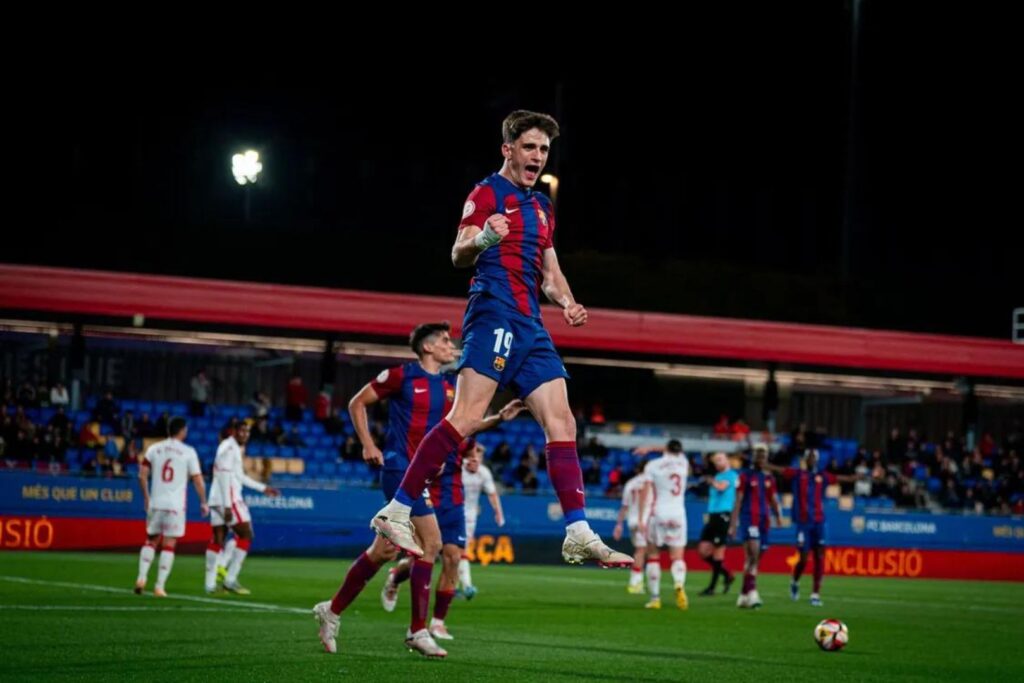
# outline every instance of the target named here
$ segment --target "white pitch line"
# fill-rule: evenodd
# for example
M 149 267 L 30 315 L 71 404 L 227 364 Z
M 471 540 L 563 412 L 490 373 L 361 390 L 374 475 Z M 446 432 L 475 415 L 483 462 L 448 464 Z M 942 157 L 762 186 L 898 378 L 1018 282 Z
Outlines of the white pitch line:
M 168 612 L 193 613 L 197 612 L 208 613 L 249 613 L 248 610 L 233 608 L 195 607 L 183 606 L 179 607 L 141 606 L 103 606 L 63 605 L 6 605 L 0 604 L 0 611 L 85 611 L 92 612 L 96 611 L 107 612 Z
M 311 610 L 257 602 L 245 601 L 227 603 L 221 599 L 182 595 L 171 593 L 165 599 L 179 600 L 216 605 L 223 607 L 228 606 L 232 607 L 307 615 L 311 614 Z M 58 587 L 104 592 L 118 594 L 133 594 L 132 589 L 90 584 L 32 579 L 16 576 L 0 575 L 0 580 L 17 583 Z

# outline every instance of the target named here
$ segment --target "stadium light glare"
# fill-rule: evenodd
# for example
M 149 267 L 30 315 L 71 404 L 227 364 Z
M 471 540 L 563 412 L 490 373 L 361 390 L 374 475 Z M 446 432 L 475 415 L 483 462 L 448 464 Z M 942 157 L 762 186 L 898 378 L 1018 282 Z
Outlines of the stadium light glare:
M 259 159 L 259 153 L 253 150 L 248 150 L 243 153 L 236 154 L 232 156 L 232 173 L 238 185 L 255 184 L 263 167 Z

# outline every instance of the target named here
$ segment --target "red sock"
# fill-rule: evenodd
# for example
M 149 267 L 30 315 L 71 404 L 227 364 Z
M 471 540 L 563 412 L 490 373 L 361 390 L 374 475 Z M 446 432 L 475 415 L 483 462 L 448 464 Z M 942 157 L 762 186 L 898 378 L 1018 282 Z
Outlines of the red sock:
M 407 504 L 421 497 L 428 481 L 437 475 L 449 454 L 456 449 L 464 439 L 447 420 L 443 419 L 434 428 L 430 430 L 420 443 L 407 469 L 400 486 Z
M 331 611 L 335 614 L 340 614 L 355 598 L 364 588 L 367 583 L 379 570 L 379 565 L 374 564 L 364 552 L 357 559 L 350 568 L 342 584 L 331 602 Z
M 416 560 L 411 570 L 410 582 L 411 584 L 412 616 L 410 628 L 413 633 L 426 628 L 426 622 L 429 606 L 433 564 L 422 560 Z
M 749 572 L 745 572 L 743 578 L 743 588 L 742 593 L 746 594 L 756 589 L 756 575 L 750 574 Z
M 815 563 L 813 579 L 813 592 L 817 594 L 820 592 L 824 571 L 824 562 L 823 558 L 815 559 Z
M 582 473 L 574 442 L 550 442 L 546 445 L 547 463 L 547 468 L 551 483 L 555 490 L 563 511 L 566 524 L 585 520 L 585 506 L 584 487 Z
M 433 615 L 434 619 L 441 621 L 445 619 L 455 594 L 454 590 L 450 590 L 442 591 L 439 587 L 435 592 L 435 605 Z

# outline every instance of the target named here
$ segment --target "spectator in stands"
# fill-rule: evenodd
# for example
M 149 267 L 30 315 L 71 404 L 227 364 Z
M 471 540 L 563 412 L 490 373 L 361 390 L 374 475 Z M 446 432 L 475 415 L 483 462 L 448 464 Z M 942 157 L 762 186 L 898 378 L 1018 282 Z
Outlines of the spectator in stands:
M 251 430 L 250 437 L 250 442 L 259 442 L 270 443 L 276 441 L 272 434 L 268 424 L 268 420 L 266 416 L 262 416 L 257 418 Z
M 580 452 L 581 457 L 589 456 L 598 462 L 602 461 L 607 457 L 609 452 L 608 448 L 601 444 L 596 437 L 592 436 L 588 439 L 586 446 Z
M 728 416 L 722 413 L 713 428 L 713 434 L 716 436 L 726 436 L 731 433 L 731 429 Z
M 126 440 L 121 455 L 121 462 L 126 465 L 138 464 L 141 456 L 141 451 L 139 441 L 135 440 Z
M 17 397 L 17 401 L 20 406 L 24 408 L 38 407 L 37 394 L 36 389 L 31 382 L 25 381 L 18 390 Z
M 353 435 L 348 435 L 345 440 L 340 449 L 341 456 L 342 460 L 347 461 L 354 462 L 362 460 L 362 446 Z
M 623 473 L 621 465 L 617 465 L 609 472 L 608 483 L 605 493 L 608 497 L 616 498 L 622 496 Z
M 992 434 L 987 432 L 983 434 L 978 446 L 981 453 L 985 458 L 989 458 L 996 452 L 996 444 Z
M 155 424 L 151 420 L 149 413 L 143 413 L 139 421 L 136 426 L 136 433 L 138 437 L 143 439 L 152 438 L 158 436 L 158 430 Z
M 603 405 L 598 402 L 592 405 L 588 422 L 593 425 L 603 425 L 606 423 L 606 419 Z
M 318 421 L 322 423 L 327 420 L 331 413 L 331 393 L 324 388 L 318 392 L 314 405 L 314 418 Z
M 104 446 L 106 440 L 101 434 L 101 425 L 96 419 L 85 423 L 79 433 L 79 443 L 83 448 L 92 449 L 98 448 Z
M 55 432 L 60 432 L 63 436 L 65 441 L 69 440 L 70 430 L 70 420 L 66 414 L 64 406 L 58 406 L 55 413 L 48 422 L 48 426 Z
M 18 429 L 13 440 L 7 444 L 5 452 L 5 458 L 10 461 L 14 461 L 17 467 L 23 467 L 28 465 L 34 456 L 32 440 L 23 430 Z
M 738 441 L 748 440 L 751 430 L 742 418 L 738 418 L 731 426 L 730 428 L 733 440 Z
M 48 444 L 47 455 L 51 461 L 63 462 L 65 458 L 68 446 L 68 440 L 64 431 L 60 430 L 51 430 L 48 435 L 49 439 Z
M 326 433 L 330 435 L 337 435 L 344 432 L 344 423 L 339 414 L 337 407 L 331 406 L 328 417 L 322 422 Z
M 490 456 L 489 464 L 494 474 L 499 474 L 503 471 L 510 465 L 512 458 L 512 452 L 508 443 L 503 441 L 494 449 Z
M 27 438 L 32 439 L 34 436 L 36 431 L 36 427 L 33 422 L 29 419 L 23 406 L 19 406 L 16 411 L 15 418 L 14 417 L 15 427 L 19 430 L 25 432 Z
M 887 462 L 894 464 L 901 464 L 904 460 L 907 450 L 907 441 L 902 435 L 899 428 L 895 427 L 891 429 L 890 436 L 887 442 L 886 451 Z
M 205 372 L 205 368 L 200 368 L 196 375 L 191 378 L 190 383 L 191 397 L 189 411 L 189 415 L 195 417 L 200 417 L 205 416 L 211 389 L 211 383 Z
M 94 418 L 99 422 L 113 428 L 117 426 L 117 418 L 118 409 L 116 403 L 113 398 L 113 393 L 110 391 L 106 391 L 101 399 L 97 403 L 94 413 Z
M 126 440 L 131 440 L 137 437 L 137 427 L 133 411 L 127 409 L 122 416 L 119 427 L 119 434 Z
M 70 401 L 69 395 L 67 389 L 62 382 L 58 381 L 50 391 L 50 403 L 51 407 L 66 407 Z
M 156 436 L 158 438 L 164 438 L 168 436 L 168 428 L 170 420 L 171 419 L 169 413 L 165 411 L 160 415 L 155 424 Z
M 955 480 L 951 478 L 946 480 L 944 487 L 940 493 L 939 500 L 943 507 L 950 509 L 961 509 L 963 506 L 963 501 L 957 490 L 957 484 Z
M 250 405 L 252 409 L 253 418 L 265 417 L 269 415 L 270 408 L 271 406 L 270 401 L 266 394 L 260 391 L 255 391 L 253 395 Z
M 536 491 L 538 484 L 538 480 L 536 474 L 536 460 L 535 456 L 531 457 L 529 453 L 524 453 L 516 470 L 516 481 L 521 484 L 522 490 L 527 491 Z
M 305 408 L 308 402 L 308 393 L 298 372 L 294 373 L 287 386 L 286 393 L 286 403 L 285 416 L 287 420 L 296 422 L 302 420 L 302 412 Z

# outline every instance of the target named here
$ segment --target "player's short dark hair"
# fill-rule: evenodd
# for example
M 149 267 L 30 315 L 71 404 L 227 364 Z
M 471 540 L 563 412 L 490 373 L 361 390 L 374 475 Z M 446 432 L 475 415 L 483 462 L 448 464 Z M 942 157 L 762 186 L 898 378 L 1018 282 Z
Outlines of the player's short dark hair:
M 423 345 L 426 340 L 437 333 L 450 331 L 450 323 L 444 320 L 443 322 L 425 323 L 419 325 L 410 333 L 409 343 L 412 350 L 419 356 L 423 356 Z
M 178 416 L 174 416 L 168 423 L 168 436 L 173 437 L 187 427 L 187 421 L 184 417 Z
M 524 110 L 516 110 L 509 114 L 503 121 L 502 128 L 503 142 L 511 144 L 523 134 L 533 128 L 537 128 L 547 135 L 551 141 L 557 138 L 560 132 L 559 125 L 553 117 L 547 114 Z
M 679 453 L 683 451 L 682 443 L 677 439 L 671 439 L 667 444 L 667 450 L 672 453 Z

